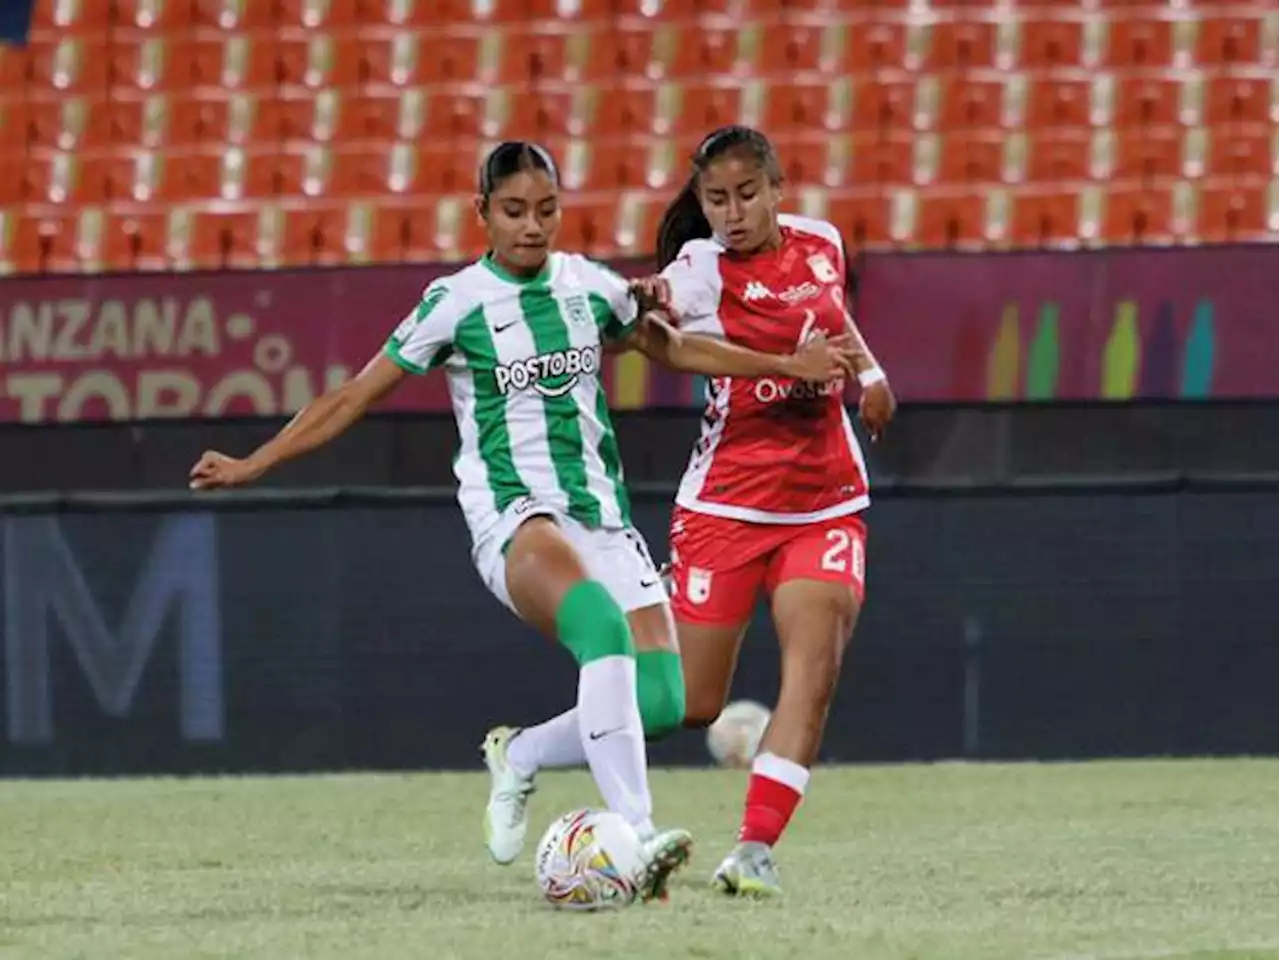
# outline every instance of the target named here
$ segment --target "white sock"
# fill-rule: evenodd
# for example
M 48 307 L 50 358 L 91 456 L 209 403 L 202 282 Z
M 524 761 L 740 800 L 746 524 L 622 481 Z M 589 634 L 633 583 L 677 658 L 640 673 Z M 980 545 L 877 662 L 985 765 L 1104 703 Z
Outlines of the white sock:
M 587 762 L 579 726 L 578 711 L 576 707 L 538 725 L 521 729 L 508 744 L 507 762 L 517 774 L 525 778 L 532 778 L 540 769 L 579 766 Z
M 636 694 L 636 667 L 633 657 L 616 655 L 588 662 L 580 671 L 578 702 L 578 715 L 581 743 L 594 778 L 609 809 L 621 815 L 645 838 L 653 835 L 652 802 L 647 780 L 646 748 Z

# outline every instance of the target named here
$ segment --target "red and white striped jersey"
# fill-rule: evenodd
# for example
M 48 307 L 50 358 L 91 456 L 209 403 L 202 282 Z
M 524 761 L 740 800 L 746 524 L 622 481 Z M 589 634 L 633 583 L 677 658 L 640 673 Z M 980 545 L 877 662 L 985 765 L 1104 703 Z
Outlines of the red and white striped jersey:
M 781 524 L 811 523 L 858 512 L 869 504 L 867 470 L 843 402 L 844 383 L 811 384 L 780 378 L 743 379 L 719 378 L 710 381 L 701 432 L 678 491 L 677 504 L 691 511 L 750 522 Z M 676 319 L 682 331 L 721 337 L 750 349 L 777 354 L 791 353 L 814 331 L 834 336 L 844 332 L 846 324 L 844 247 L 838 230 L 828 222 L 780 214 L 782 242 L 778 249 L 741 258 L 713 239 L 691 240 L 662 274 L 670 283 Z

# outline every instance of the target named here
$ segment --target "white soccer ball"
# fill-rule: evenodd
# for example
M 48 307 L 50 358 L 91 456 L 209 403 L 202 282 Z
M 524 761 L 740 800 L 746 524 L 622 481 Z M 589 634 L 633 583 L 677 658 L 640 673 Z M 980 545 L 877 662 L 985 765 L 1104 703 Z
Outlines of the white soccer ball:
M 617 813 L 580 808 L 564 815 L 552 823 L 538 844 L 535 860 L 535 873 L 538 885 L 547 901 L 557 908 L 587 911 L 625 907 L 634 902 L 638 892 L 635 878 L 642 864 L 641 841 L 633 828 Z
M 707 744 L 712 757 L 722 766 L 740 768 L 749 767 L 759 749 L 761 741 L 771 718 L 771 711 L 760 703 L 749 700 L 739 700 L 727 705 L 717 719 L 707 730 Z

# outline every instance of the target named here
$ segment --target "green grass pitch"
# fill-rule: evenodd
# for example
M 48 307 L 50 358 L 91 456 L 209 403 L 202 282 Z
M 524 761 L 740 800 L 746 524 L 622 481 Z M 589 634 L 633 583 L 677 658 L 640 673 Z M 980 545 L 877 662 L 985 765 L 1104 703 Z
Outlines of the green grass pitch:
M 524 960 L 586 957 L 919 960 L 1239 960 L 1277 957 L 1277 761 L 1231 760 L 824 768 L 816 772 L 811 793 L 778 853 L 788 894 L 780 903 L 730 901 L 704 886 L 735 828 L 744 777 L 730 771 L 656 771 L 652 777 L 661 822 L 690 827 L 698 841 L 694 862 L 675 886 L 671 902 L 604 915 L 560 915 L 541 903 L 532 880 L 532 847 L 509 869 L 488 862 L 479 823 L 488 782 L 478 774 L 349 775 L 315 777 L 0 783 L 0 958 L 165 958 Z M 596 801 L 585 773 L 544 775 L 533 803 L 533 834 L 561 812 Z

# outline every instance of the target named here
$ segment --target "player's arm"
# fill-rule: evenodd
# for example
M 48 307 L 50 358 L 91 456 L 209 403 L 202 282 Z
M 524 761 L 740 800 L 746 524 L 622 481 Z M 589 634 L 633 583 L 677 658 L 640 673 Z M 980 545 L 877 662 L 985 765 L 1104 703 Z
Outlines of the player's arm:
M 192 489 L 209 489 L 250 484 L 275 467 L 332 441 L 364 416 L 368 409 L 392 392 L 409 373 L 424 373 L 447 357 L 453 330 L 448 290 L 439 286 L 428 289 L 421 303 L 398 325 L 383 349 L 354 378 L 316 398 L 301 409 L 279 433 L 243 459 L 207 450 L 190 471 L 189 484 Z
M 237 458 L 215 451 L 205 451 L 190 473 L 190 486 L 194 489 L 210 489 L 251 483 L 278 465 L 320 447 L 337 437 L 365 415 L 369 408 L 392 391 L 407 374 L 405 370 L 383 354 L 379 354 L 354 378 L 318 397 L 303 407 L 278 434 L 244 458 Z
M 827 341 L 820 337 L 811 340 L 793 354 L 782 355 L 759 352 L 714 337 L 680 332 L 655 311 L 649 311 L 622 341 L 627 348 L 637 350 L 656 362 L 674 371 L 709 376 L 725 376 L 747 378 L 774 376 L 817 382 L 825 382 L 853 374 L 853 356 L 848 344 L 840 340 Z

